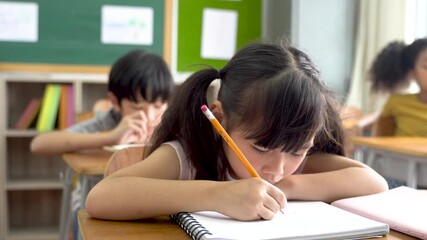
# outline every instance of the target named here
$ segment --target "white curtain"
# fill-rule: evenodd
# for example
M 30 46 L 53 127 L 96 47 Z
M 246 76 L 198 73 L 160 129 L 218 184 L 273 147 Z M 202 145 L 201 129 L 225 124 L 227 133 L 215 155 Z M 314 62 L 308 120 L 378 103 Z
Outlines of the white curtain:
M 411 0 L 407 2 L 406 23 L 406 28 L 405 39 L 407 43 L 410 43 L 414 40 L 420 38 L 425 38 L 427 35 L 427 0 Z
M 347 105 L 360 108 L 365 113 L 369 113 L 381 109 L 387 97 L 386 95 L 374 94 L 370 91 L 370 85 L 367 80 L 368 72 L 374 58 L 383 47 L 391 41 L 398 40 L 405 41 L 405 28 L 407 19 L 408 5 L 408 0 L 361 0 L 359 8 L 357 36 L 355 50 L 355 57 L 353 66 L 352 77 L 349 94 L 347 100 Z

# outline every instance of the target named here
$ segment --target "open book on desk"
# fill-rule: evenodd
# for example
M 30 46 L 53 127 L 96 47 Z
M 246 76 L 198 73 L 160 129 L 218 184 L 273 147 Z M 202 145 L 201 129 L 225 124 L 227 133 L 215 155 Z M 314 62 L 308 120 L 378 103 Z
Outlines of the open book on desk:
M 358 197 L 344 199 L 336 201 L 331 204 L 338 207 L 365 217 L 389 224 L 390 228 L 422 239 L 427 239 L 427 190 L 418 190 L 403 186 L 388 191 L 376 194 Z
M 312 240 L 317 239 L 345 239 L 366 238 L 382 236 L 388 234 L 389 228 L 387 224 L 381 223 L 349 212 L 322 202 L 289 202 L 283 213 L 280 213 L 271 220 L 243 221 L 235 220 L 218 213 L 208 211 L 193 213 L 179 213 L 171 216 L 194 240 L 223 239 L 240 239 L 244 240 L 259 239 L 308 239 Z

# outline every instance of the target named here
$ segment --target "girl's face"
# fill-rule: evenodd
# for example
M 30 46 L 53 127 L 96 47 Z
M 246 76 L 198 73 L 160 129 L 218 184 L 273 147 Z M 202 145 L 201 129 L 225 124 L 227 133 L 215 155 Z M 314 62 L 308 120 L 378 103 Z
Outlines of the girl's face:
M 416 81 L 420 88 L 421 92 L 427 92 L 427 49 L 426 47 L 419 55 L 416 61 L 414 68 L 411 72 L 413 78 Z
M 281 152 L 281 148 L 275 149 L 267 149 L 256 145 L 254 140 L 246 139 L 243 135 L 242 131 L 235 130 L 230 132 L 230 136 L 234 141 L 254 168 L 263 179 L 273 184 L 278 182 L 287 176 L 293 174 L 304 160 L 308 151 L 313 144 L 313 138 L 306 146 L 302 146 L 296 153 Z M 224 142 L 224 147 L 225 153 L 231 167 L 231 172 L 230 173 L 232 177 L 238 179 L 251 177 L 249 173 L 229 146 Z

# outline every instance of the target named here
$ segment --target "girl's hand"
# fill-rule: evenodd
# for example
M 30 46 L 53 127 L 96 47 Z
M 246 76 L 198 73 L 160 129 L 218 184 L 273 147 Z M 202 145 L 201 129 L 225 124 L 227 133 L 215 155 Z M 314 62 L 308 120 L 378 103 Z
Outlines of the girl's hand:
M 119 124 L 110 134 L 112 141 L 116 144 L 142 143 L 144 143 L 147 141 L 149 134 L 147 127 L 148 122 L 145 113 L 142 111 L 138 111 L 134 113 L 123 117 Z
M 264 180 L 257 178 L 249 178 L 240 180 L 223 182 L 219 186 L 219 190 L 213 194 L 218 194 L 218 196 L 211 199 L 217 203 L 218 203 L 217 211 L 230 217 L 241 220 L 272 219 L 275 215 L 275 214 L 286 206 L 287 200 L 285 194 L 280 189 Z

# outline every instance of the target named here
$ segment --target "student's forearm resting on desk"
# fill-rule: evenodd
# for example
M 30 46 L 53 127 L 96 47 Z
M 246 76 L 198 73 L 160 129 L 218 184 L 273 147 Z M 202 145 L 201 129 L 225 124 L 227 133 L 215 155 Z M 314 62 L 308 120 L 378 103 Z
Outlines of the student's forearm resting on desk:
M 115 144 L 115 141 L 108 137 L 107 133 L 73 133 L 65 131 L 56 131 L 42 134 L 33 139 L 31 143 L 31 149 L 32 153 L 39 155 L 54 155 L 63 154 L 63 153 L 89 149 L 99 148 L 106 145 L 111 145 Z
M 285 207 L 286 198 L 302 200 L 318 200 L 329 202 L 342 198 L 369 194 L 383 191 L 387 189 L 387 185 L 384 179 L 371 169 L 356 161 L 334 155 L 324 154 L 316 154 L 308 159 L 304 169 L 306 174 L 293 175 L 278 183 L 274 186 L 259 178 L 252 178 L 233 181 L 177 181 L 180 170 L 180 165 L 175 152 L 172 147 L 163 145 L 144 160 L 114 173 L 96 185 L 89 194 L 86 203 L 87 211 L 92 217 L 106 219 L 125 220 L 154 217 L 171 214 L 182 211 L 190 211 L 213 210 L 234 218 L 244 220 L 252 220 L 261 218 L 268 219 L 272 218 L 279 208 Z
M 89 194 L 86 203 L 86 208 L 88 212 L 92 217 L 96 218 L 116 220 L 128 220 L 155 217 L 168 215 L 179 212 L 189 212 L 209 210 L 220 212 L 233 218 L 244 220 L 250 220 L 259 219 L 261 215 L 266 219 L 270 219 L 274 217 L 274 213 L 271 214 L 266 212 L 260 214 L 258 211 L 259 204 L 243 196 L 248 196 L 244 191 L 241 198 L 227 198 L 226 190 L 233 188 L 233 192 L 237 189 L 245 189 L 240 186 L 247 184 L 242 181 L 232 181 L 226 182 L 193 180 L 189 181 L 164 180 L 136 177 L 120 177 L 116 179 L 107 179 L 97 185 Z M 254 177 L 253 181 L 263 181 Z M 276 212 L 282 207 L 276 206 Z M 115 191 L 110 191 L 109 187 L 117 190 Z
M 286 200 L 282 191 L 273 185 L 259 178 L 253 178 L 234 181 L 221 181 L 173 180 L 178 178 L 180 166 L 175 152 L 175 157 L 171 156 L 171 151 L 176 152 L 169 146 L 162 146 L 144 160 L 114 173 L 96 185 L 89 193 L 86 203 L 86 209 L 91 216 L 96 218 L 118 220 L 125 220 L 145 218 L 168 215 L 183 211 L 213 210 L 234 218 L 244 220 L 252 220 L 261 218 L 270 219 L 274 217 L 275 213 L 285 206 Z
M 309 157 L 305 166 L 303 174 L 292 175 L 276 184 L 279 188 L 283 190 L 289 200 L 295 199 L 300 200 L 318 200 L 326 202 L 332 202 L 339 199 L 363 195 L 372 194 L 388 190 L 388 185 L 384 178 L 367 166 L 354 160 L 339 156 L 321 153 L 317 153 Z

